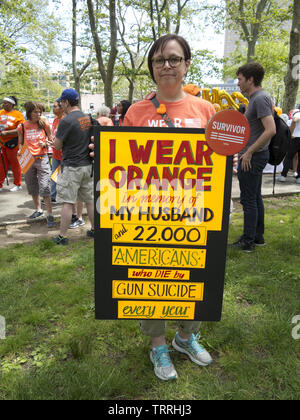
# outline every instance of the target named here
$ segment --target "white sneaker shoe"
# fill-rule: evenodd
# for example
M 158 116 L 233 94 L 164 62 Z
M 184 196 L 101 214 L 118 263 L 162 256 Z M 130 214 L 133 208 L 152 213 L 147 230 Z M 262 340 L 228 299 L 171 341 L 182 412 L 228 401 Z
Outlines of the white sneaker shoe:
M 167 345 L 162 345 L 152 349 L 150 353 L 150 359 L 154 366 L 154 372 L 158 378 L 165 381 L 177 379 L 178 376 L 173 364 L 169 356 L 169 351 Z
M 14 187 L 10 189 L 10 192 L 14 192 L 22 190 L 22 187 L 21 186 L 17 186 L 15 185 Z
M 185 354 L 195 363 L 200 366 L 207 366 L 211 364 L 213 360 L 210 354 L 199 344 L 198 339 L 199 335 L 195 336 L 193 333 L 188 340 L 180 340 L 178 333 L 176 333 L 175 337 L 172 342 L 173 348 L 178 351 Z
M 77 218 L 78 219 L 73 222 L 73 224 L 72 222 L 69 226 L 70 229 L 74 229 L 81 226 L 84 226 L 85 224 L 84 220 L 82 219 Z
M 4 191 L 3 190 L 3 188 L 0 188 L 0 192 Z
M 287 181 L 286 180 L 286 177 L 282 176 L 281 174 L 280 176 L 276 177 L 276 181 L 283 182 Z

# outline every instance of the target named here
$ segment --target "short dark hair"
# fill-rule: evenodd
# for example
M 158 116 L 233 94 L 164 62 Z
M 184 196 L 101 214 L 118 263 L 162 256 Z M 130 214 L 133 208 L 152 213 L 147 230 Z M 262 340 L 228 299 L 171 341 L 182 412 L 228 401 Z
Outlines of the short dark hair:
M 69 103 L 71 107 L 78 106 L 79 104 L 79 100 L 78 99 L 76 100 L 72 100 L 70 101 L 69 99 Z
M 256 62 L 250 62 L 238 68 L 237 72 L 236 73 L 237 77 L 240 73 L 241 74 L 248 80 L 252 77 L 253 77 L 253 81 L 255 86 L 257 87 L 261 86 L 262 81 L 264 77 L 265 71 L 262 65 Z
M 189 45 L 186 40 L 182 37 L 178 35 L 172 34 L 168 34 L 161 37 L 155 41 L 151 48 L 149 52 L 148 59 L 148 66 L 150 74 L 153 80 L 154 81 L 155 81 L 153 71 L 152 59 L 154 54 L 160 49 L 163 51 L 165 47 L 168 42 L 174 40 L 178 42 L 182 48 L 184 53 L 184 57 L 185 61 L 190 60 L 191 58 L 191 50 Z
M 59 102 L 69 102 L 69 105 L 72 107 L 77 106 L 79 105 L 79 101 L 78 99 L 74 100 L 67 99 L 63 99 Z

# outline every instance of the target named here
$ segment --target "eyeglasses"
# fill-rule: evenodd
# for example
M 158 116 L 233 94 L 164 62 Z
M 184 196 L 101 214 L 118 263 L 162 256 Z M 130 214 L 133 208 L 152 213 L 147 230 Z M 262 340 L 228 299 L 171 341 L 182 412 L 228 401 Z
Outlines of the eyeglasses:
M 183 57 L 173 56 L 166 59 L 164 57 L 160 57 L 152 59 L 152 64 L 155 68 L 159 69 L 164 67 L 166 62 L 168 62 L 170 67 L 173 68 L 175 68 L 179 66 L 180 64 L 184 59 Z

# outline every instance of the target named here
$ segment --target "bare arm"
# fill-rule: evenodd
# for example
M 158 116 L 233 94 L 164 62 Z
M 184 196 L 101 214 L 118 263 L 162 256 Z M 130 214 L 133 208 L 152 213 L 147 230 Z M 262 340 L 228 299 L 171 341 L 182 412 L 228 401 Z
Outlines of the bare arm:
M 48 146 L 53 146 L 53 138 L 50 127 L 48 125 L 46 129 L 46 135 L 47 133 L 48 140 L 47 142 Z
M 300 119 L 299 117 L 294 117 L 292 123 L 290 127 L 291 134 L 292 136 L 297 123 Z
M 242 171 L 249 171 L 251 168 L 251 161 L 252 155 L 268 143 L 268 142 L 276 133 L 276 127 L 274 119 L 272 115 L 264 117 L 260 119 L 264 127 L 264 131 L 254 144 L 252 144 L 244 154 L 240 158 L 242 161 Z
M 63 146 L 63 142 L 59 139 L 56 136 L 54 139 L 53 145 L 54 143 L 54 147 L 58 150 L 61 150 Z
M 2 136 L 13 135 L 17 136 L 18 132 L 17 129 L 12 129 L 14 130 L 5 130 L 1 132 L 1 134 Z
M 18 132 L 18 136 L 19 148 L 18 155 L 20 151 L 20 150 L 24 143 L 24 140 L 23 133 Z

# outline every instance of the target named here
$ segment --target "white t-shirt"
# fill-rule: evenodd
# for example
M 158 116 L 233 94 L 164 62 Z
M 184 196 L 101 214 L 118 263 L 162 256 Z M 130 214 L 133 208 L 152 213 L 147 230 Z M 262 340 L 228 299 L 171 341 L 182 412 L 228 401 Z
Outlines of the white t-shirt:
M 300 137 L 300 110 L 296 112 L 294 112 L 293 117 L 293 118 L 296 117 L 298 118 L 298 122 L 297 120 L 296 125 L 292 135 L 294 137 Z M 291 121 L 292 124 L 293 119 L 289 121 Z

